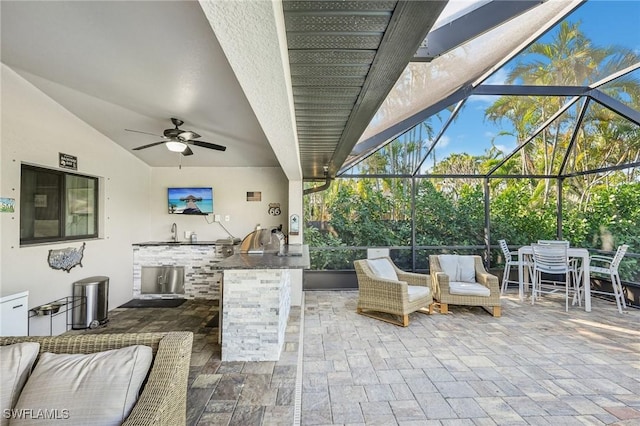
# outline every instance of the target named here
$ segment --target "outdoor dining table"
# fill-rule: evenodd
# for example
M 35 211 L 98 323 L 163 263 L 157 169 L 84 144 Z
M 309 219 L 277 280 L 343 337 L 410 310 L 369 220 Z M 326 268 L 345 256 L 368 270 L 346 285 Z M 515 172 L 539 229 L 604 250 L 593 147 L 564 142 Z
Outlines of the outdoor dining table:
M 586 312 L 591 312 L 590 270 L 590 258 L 588 250 L 584 248 L 569 247 L 567 250 L 568 257 L 573 258 L 581 258 L 582 277 L 585 300 L 584 308 Z M 520 301 L 524 300 L 525 283 L 528 287 L 529 273 L 525 274 L 524 271 L 524 261 L 526 256 L 532 257 L 534 251 L 530 245 L 528 246 L 523 246 L 518 249 L 518 258 L 519 264 L 518 268 L 519 294 Z

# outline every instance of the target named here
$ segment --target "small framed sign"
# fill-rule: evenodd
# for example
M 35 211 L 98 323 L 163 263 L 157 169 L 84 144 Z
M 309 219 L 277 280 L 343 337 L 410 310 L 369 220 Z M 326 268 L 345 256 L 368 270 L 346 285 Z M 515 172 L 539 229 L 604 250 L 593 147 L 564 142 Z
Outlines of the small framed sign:
M 77 158 L 76 156 L 68 155 L 70 154 L 59 153 L 59 164 L 61 168 L 65 168 L 75 170 L 77 170 Z
M 261 192 L 259 191 L 249 191 L 245 194 L 247 194 L 246 199 L 248 201 L 261 201 Z
M 299 235 L 300 229 L 300 222 L 299 217 L 297 214 L 293 214 L 290 216 L 289 233 L 291 235 Z

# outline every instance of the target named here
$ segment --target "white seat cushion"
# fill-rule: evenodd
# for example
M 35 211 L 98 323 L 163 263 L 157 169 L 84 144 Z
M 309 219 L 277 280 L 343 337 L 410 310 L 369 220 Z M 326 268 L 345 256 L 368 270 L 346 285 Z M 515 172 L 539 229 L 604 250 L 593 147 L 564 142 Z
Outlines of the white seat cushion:
M 408 287 L 407 285 L 408 291 L 409 301 L 412 302 L 420 298 L 426 297 L 430 295 L 430 288 L 425 286 L 417 286 L 409 285 Z
M 19 396 L 31 372 L 32 367 L 37 357 L 40 347 L 39 343 L 33 342 L 25 342 L 0 347 L 0 377 L 2 382 L 0 388 L 0 402 L 2 413 L 6 413 L 16 405 Z M 9 419 L 3 414 L 0 418 L 0 425 L 4 426 L 9 424 Z
M 378 277 L 384 279 L 398 281 L 398 277 L 393 266 L 387 258 L 380 258 L 376 259 L 367 259 L 367 263 L 374 274 Z
M 460 282 L 449 282 L 449 293 L 451 294 L 473 296 L 490 297 L 490 289 L 478 283 Z
M 69 416 L 63 420 L 64 425 L 119 425 L 126 419 L 138 398 L 139 391 L 151 365 L 153 356 L 151 347 L 135 345 L 114 350 L 88 354 L 63 354 L 43 353 L 40 358 L 21 393 L 15 408 L 20 411 L 32 410 L 36 412 L 40 410 L 56 411 L 61 416 Z M 43 424 L 41 419 L 25 417 L 11 419 L 11 425 Z

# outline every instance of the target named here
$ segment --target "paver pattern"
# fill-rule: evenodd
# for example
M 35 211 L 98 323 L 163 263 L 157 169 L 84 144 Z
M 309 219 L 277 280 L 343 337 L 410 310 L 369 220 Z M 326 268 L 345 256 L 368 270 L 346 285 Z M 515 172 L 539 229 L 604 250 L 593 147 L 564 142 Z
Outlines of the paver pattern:
M 452 306 L 449 315 L 412 313 L 409 326 L 404 328 L 356 314 L 357 292 L 305 292 L 303 364 L 302 425 L 366 424 L 378 425 L 640 425 L 640 311 L 631 309 L 627 313 L 619 314 L 613 302 L 594 300 L 592 313 L 575 306 L 565 313 L 563 297 L 548 296 L 534 305 L 519 302 L 514 294 L 503 297 L 503 316 L 496 319 L 481 308 Z
M 640 311 L 633 308 L 620 315 L 613 302 L 594 299 L 592 313 L 575 306 L 564 312 L 564 298 L 548 296 L 534 305 L 519 302 L 515 293 L 504 296 L 502 317 L 496 319 L 480 308 L 452 306 L 449 315 L 412 313 L 409 326 L 404 328 L 356 314 L 357 291 L 306 291 L 304 309 L 292 308 L 282 356 L 278 362 L 221 362 L 216 328 L 211 327 L 211 319 L 218 313 L 211 301 L 191 300 L 176 308 L 113 309 L 107 326 L 94 330 L 70 332 L 105 333 L 186 330 L 195 332 L 189 381 L 187 425 L 292 425 L 357 425 L 640 425 Z M 302 350 L 302 367 L 298 368 L 298 349 Z M 298 342 L 302 325 L 303 343 Z M 296 395 L 296 381 L 302 386 Z

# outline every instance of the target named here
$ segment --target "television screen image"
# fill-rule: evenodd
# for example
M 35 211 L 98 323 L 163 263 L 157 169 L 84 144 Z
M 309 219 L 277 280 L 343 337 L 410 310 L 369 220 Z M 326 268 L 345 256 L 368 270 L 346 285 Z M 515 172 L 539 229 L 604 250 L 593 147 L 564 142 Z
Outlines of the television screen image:
M 211 187 L 183 187 L 181 188 L 168 188 L 168 210 L 170 214 L 180 214 L 203 215 L 213 213 L 213 192 Z

